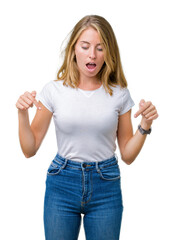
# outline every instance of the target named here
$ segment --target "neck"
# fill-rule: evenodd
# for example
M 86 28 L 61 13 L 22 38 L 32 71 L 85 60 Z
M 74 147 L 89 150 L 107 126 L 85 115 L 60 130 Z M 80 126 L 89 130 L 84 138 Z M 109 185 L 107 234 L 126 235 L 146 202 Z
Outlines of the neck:
M 93 77 L 89 78 L 83 77 L 84 78 L 80 78 L 80 81 L 79 86 L 84 87 L 90 87 L 88 88 L 101 85 L 101 80 L 97 79 L 96 77 L 92 78 Z

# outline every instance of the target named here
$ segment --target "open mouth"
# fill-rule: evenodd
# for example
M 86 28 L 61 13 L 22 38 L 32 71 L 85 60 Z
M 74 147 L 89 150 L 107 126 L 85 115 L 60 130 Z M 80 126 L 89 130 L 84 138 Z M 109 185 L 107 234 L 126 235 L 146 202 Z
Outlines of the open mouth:
M 96 64 L 94 63 L 87 63 L 86 65 L 89 70 L 92 70 L 96 68 Z

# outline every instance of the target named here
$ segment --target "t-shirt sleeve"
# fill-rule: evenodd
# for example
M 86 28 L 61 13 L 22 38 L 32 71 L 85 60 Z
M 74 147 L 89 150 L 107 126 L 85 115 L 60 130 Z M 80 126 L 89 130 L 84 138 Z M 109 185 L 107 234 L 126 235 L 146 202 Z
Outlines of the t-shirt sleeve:
M 53 106 L 53 102 L 52 97 L 53 91 L 51 82 L 50 82 L 46 84 L 45 84 L 41 91 L 41 93 L 40 91 L 37 97 L 37 100 L 41 102 L 48 110 L 52 112 L 54 111 Z
M 126 88 L 121 89 L 123 90 L 122 99 L 122 106 L 120 110 L 120 115 L 122 115 L 130 110 L 135 104 L 132 98 L 131 97 L 129 90 Z

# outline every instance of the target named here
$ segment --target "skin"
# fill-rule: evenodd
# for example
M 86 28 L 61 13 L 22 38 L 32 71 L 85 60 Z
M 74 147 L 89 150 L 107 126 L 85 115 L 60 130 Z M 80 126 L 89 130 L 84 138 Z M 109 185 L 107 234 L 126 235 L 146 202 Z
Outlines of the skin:
M 80 75 L 80 83 L 79 87 L 84 89 L 87 90 L 91 90 L 95 89 L 100 86 L 101 86 L 101 82 L 99 78 L 98 80 L 96 76 L 100 70 L 104 63 L 104 58 L 103 47 L 99 37 L 99 35 L 97 31 L 90 27 L 83 31 L 82 33 L 77 41 L 77 42 L 75 46 L 75 52 L 77 64 Z M 96 65 L 96 69 L 95 67 L 94 71 L 90 71 L 86 66 L 87 62 L 88 64 L 90 62 L 95 63 Z
M 19 137 L 22 150 L 24 154 L 27 158 L 34 156 L 39 148 L 45 136 L 47 131 L 53 114 L 39 101 L 38 103 L 35 98 L 37 93 L 34 91 L 32 92 L 26 92 L 20 96 L 16 104 L 18 110 L 19 126 Z M 93 90 L 101 86 L 101 81 L 96 77 L 102 66 L 104 62 L 104 58 L 103 47 L 98 34 L 97 31 L 90 27 L 85 30 L 81 35 L 78 40 L 75 46 L 75 52 L 77 64 L 80 75 L 80 81 L 79 88 L 87 90 Z M 133 135 L 133 131 L 131 119 L 131 109 L 127 112 L 119 117 L 118 125 L 117 138 L 120 151 L 122 159 L 128 165 L 132 163 L 136 158 L 142 148 L 145 141 L 147 135 L 143 135 L 137 130 Z M 151 126 L 154 120 L 159 117 L 155 106 L 150 101 L 146 101 L 142 99 L 139 104 L 139 109 L 134 116 L 135 118 L 141 115 L 141 121 L 140 123 L 143 129 L 148 130 Z M 28 109 L 33 106 L 34 104 L 37 109 L 35 116 L 30 126 L 28 113 Z M 87 62 L 92 62 L 96 63 L 96 67 L 93 71 L 89 71 L 86 66 Z
M 39 101 L 38 103 L 35 98 L 36 96 L 36 91 L 32 91 L 34 92 L 26 92 L 22 95 L 19 98 L 16 104 L 17 109 L 18 108 L 19 130 L 19 137 L 21 148 L 26 158 L 28 158 L 34 156 L 39 148 L 44 137 L 48 129 L 53 114 Z M 30 126 L 29 120 L 28 109 L 33 106 L 33 104 L 36 106 L 37 110 L 34 118 Z

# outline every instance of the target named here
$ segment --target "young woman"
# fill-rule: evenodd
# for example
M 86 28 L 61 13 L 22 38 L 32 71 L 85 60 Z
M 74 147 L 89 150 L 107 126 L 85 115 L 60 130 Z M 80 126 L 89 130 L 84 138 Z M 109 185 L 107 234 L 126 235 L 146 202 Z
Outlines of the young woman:
M 112 27 L 102 16 L 90 15 L 83 18 L 76 24 L 72 32 L 65 51 L 64 61 L 57 75 L 57 80 L 48 82 L 43 88 L 39 95 L 39 101 L 35 101 L 36 92 L 26 92 L 20 96 L 16 104 L 19 118 L 19 135 L 22 151 L 27 158 L 34 156 L 39 148 L 53 116 L 54 120 L 58 147 L 58 152 L 48 168 L 44 206 L 44 218 L 45 236 L 47 240 L 73 240 L 78 239 L 81 221 L 81 214 L 84 214 L 84 229 L 87 240 L 119 240 L 123 206 L 120 179 L 120 171 L 118 163 L 118 158 L 115 152 L 116 148 L 115 142 L 117 138 L 122 160 L 127 164 L 131 164 L 135 160 L 143 145 L 147 135 L 151 130 L 152 121 L 159 116 L 155 107 L 150 101 L 141 100 L 135 117 L 142 116 L 140 124 L 134 135 L 131 120 L 131 109 L 134 104 L 127 86 L 126 80 L 122 69 L 118 46 Z M 28 110 L 34 104 L 38 108 L 30 127 L 28 114 Z

